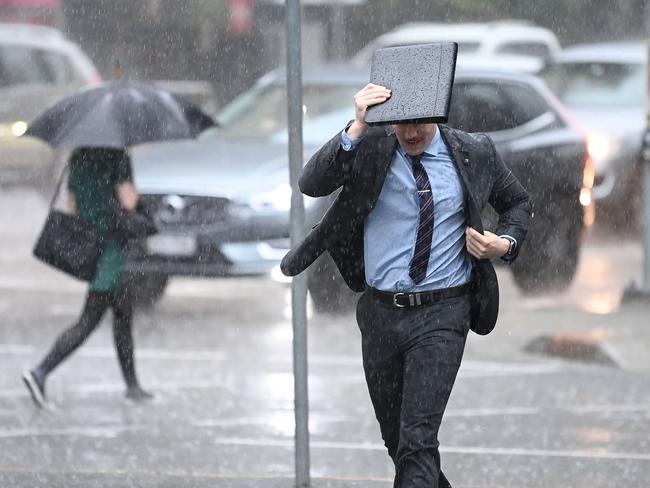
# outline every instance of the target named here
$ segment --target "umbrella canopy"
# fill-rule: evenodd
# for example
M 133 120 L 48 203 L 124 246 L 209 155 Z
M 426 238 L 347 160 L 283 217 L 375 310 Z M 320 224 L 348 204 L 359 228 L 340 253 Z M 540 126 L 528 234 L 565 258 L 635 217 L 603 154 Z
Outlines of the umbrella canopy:
M 113 82 L 80 91 L 59 101 L 47 109 L 30 124 L 25 135 L 39 138 L 56 147 L 126 147 L 146 142 L 164 140 L 194 138 L 203 130 L 215 125 L 215 121 L 190 102 L 167 91 L 142 84 L 122 82 Z

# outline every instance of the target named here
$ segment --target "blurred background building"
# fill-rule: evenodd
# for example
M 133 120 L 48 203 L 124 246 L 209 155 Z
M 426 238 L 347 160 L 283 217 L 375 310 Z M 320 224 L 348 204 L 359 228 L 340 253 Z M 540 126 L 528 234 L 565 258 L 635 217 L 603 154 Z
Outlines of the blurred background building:
M 284 62 L 284 0 L 0 0 L 0 21 L 19 21 L 46 24 L 61 28 L 89 54 L 105 78 L 112 78 L 117 69 L 125 77 L 149 79 L 206 80 L 212 83 L 220 104 L 249 87 L 260 75 Z M 563 45 L 589 41 L 640 38 L 643 32 L 642 0 L 615 2 L 611 0 L 589 0 L 581 1 L 549 0 L 543 4 L 519 0 L 304 0 L 303 50 L 306 62 L 351 56 L 373 38 L 402 23 L 414 21 L 458 22 L 518 19 L 549 28 L 555 32 Z

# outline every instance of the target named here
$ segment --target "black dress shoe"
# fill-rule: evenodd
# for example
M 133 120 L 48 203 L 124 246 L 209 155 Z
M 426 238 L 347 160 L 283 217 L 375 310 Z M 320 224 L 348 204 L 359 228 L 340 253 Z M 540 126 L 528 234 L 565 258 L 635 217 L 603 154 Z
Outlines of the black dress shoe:
M 32 370 L 33 371 L 27 371 L 23 374 L 22 378 L 28 390 L 33 401 L 38 408 L 47 408 L 47 401 L 45 395 L 45 378 L 43 376 Z

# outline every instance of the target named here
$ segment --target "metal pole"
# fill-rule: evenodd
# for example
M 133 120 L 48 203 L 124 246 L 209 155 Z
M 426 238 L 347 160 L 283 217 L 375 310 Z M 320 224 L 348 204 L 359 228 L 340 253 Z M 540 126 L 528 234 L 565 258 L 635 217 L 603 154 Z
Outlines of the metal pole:
M 345 48 L 345 26 L 344 5 L 339 1 L 332 3 L 331 7 L 332 11 L 332 28 L 331 32 L 332 40 L 332 51 L 331 55 L 334 60 L 342 60 L 346 57 Z
M 641 286 L 641 293 L 646 297 L 650 297 L 650 124 L 646 129 L 644 145 L 643 170 L 643 209 L 644 214 L 643 233 L 644 251 L 643 282 Z M 648 48 L 648 56 L 650 59 L 650 42 Z
M 305 227 L 305 211 L 302 195 L 298 187 L 298 178 L 303 166 L 303 146 L 302 127 L 303 113 L 301 47 L 301 9 L 300 0 L 286 0 L 287 50 L 287 82 L 290 180 L 292 189 L 291 212 L 291 242 L 294 246 L 304 237 Z M 303 273 L 292 280 L 293 357 L 294 377 L 295 431 L 295 471 L 296 487 L 301 488 L 310 487 L 310 473 L 308 410 L 307 316 L 306 309 L 307 292 L 306 277 Z
M 644 204 L 643 208 L 644 216 L 644 273 L 641 292 L 645 295 L 650 297 L 650 0 L 646 0 L 645 5 L 645 18 L 646 52 L 646 112 L 646 132 L 643 147 L 643 182 Z
M 622 298 L 622 303 L 637 302 L 641 302 L 646 303 L 650 301 L 650 0 L 646 0 L 644 6 L 644 22 L 646 41 L 646 78 L 645 111 L 646 115 L 645 132 L 643 137 L 641 161 L 642 167 L 642 189 L 643 195 L 642 216 L 643 236 L 642 234 L 644 259 L 642 281 L 640 287 L 633 283 L 625 289 Z

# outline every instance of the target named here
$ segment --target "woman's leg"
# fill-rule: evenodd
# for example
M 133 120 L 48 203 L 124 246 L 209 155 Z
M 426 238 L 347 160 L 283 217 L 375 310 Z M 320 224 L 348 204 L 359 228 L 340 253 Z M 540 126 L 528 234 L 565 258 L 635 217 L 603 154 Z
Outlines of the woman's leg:
M 110 294 L 88 291 L 85 304 L 80 317 L 76 324 L 69 328 L 59 335 L 51 349 L 37 367 L 24 374 L 23 378 L 36 404 L 42 407 L 45 403 L 45 382 L 47 375 L 73 352 L 77 348 L 82 344 L 97 326 L 110 303 Z
M 45 376 L 55 368 L 77 348 L 82 344 L 98 325 L 103 315 L 110 304 L 110 294 L 98 292 L 89 291 L 86 300 L 82 313 L 77 323 L 59 335 L 52 348 L 36 369 Z
M 117 354 L 122 372 L 127 388 L 127 397 L 138 400 L 152 397 L 152 395 L 141 389 L 138 382 L 135 370 L 134 349 L 132 333 L 133 300 L 128 286 L 126 286 L 114 293 L 114 298 L 112 306 L 114 315 L 114 340 Z

